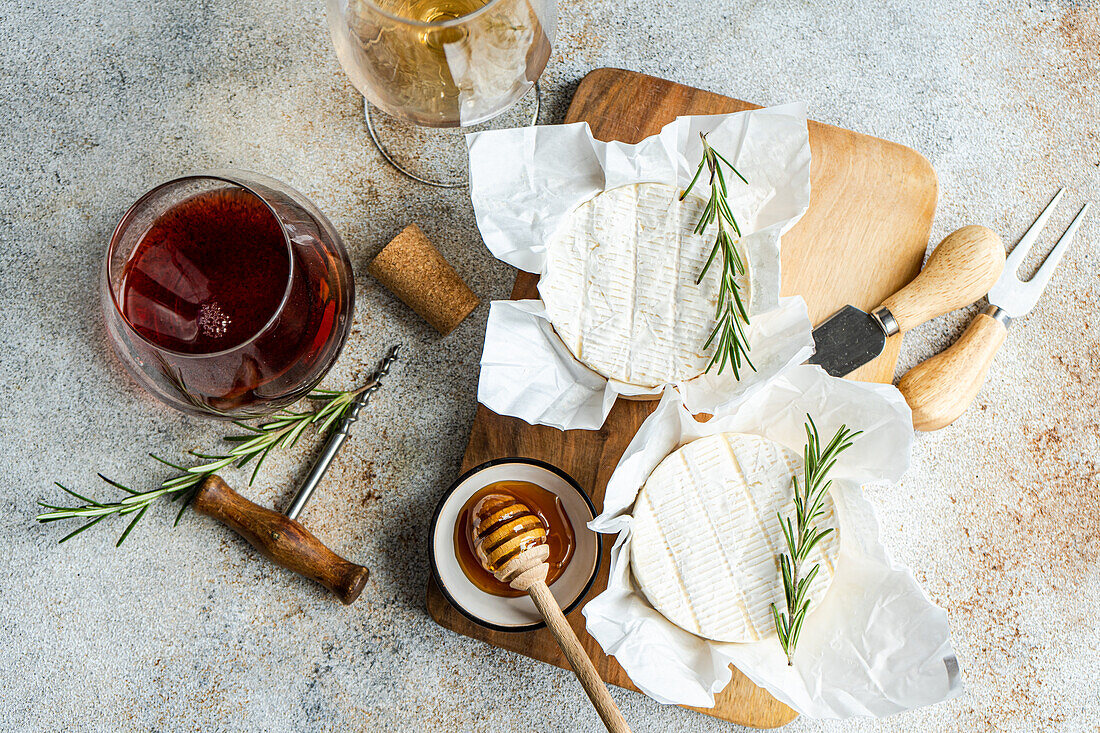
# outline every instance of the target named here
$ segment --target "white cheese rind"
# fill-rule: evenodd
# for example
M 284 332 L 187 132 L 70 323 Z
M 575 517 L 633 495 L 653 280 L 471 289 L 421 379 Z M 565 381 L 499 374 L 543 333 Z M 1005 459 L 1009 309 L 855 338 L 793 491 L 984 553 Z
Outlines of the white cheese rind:
M 701 283 L 696 284 L 714 242 L 713 230 L 701 235 L 693 233 L 706 201 L 691 194 L 681 203 L 677 189 L 658 183 L 640 183 L 604 191 L 577 208 L 549 244 L 539 290 L 554 330 L 577 359 L 605 377 L 645 388 L 688 380 L 703 373 L 715 348 L 702 349 L 714 327 L 721 262 L 716 260 Z M 743 299 L 750 304 L 748 276 L 740 279 Z
M 786 548 L 777 513 L 794 517 L 792 477 L 802 470 L 800 456 L 778 444 L 755 435 L 724 433 L 698 439 L 669 454 L 653 471 L 640 492 L 634 508 L 630 563 L 637 583 L 649 602 L 670 621 L 690 632 L 709 639 L 728 642 L 752 642 L 775 635 L 771 604 L 785 608 L 778 554 Z M 840 543 L 835 531 L 821 541 L 803 566 L 808 570 L 817 562 L 821 567 L 809 591 L 811 610 L 823 599 L 834 574 Z M 820 526 L 835 527 L 833 502 L 827 496 Z

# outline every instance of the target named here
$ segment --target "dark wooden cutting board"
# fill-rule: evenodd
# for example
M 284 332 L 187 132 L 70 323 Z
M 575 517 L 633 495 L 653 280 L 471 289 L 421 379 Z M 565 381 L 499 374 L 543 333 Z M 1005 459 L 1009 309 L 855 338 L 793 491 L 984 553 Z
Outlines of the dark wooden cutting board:
M 920 269 L 937 200 L 937 177 L 926 159 L 907 147 L 811 120 L 808 128 L 812 154 L 810 209 L 782 242 L 783 293 L 804 296 L 815 325 L 846 303 L 870 310 L 914 277 Z M 562 431 L 495 414 L 479 404 L 461 472 L 493 458 L 518 456 L 542 459 L 570 473 L 600 509 L 606 484 L 623 451 L 656 402 L 619 400 L 600 431 Z M 752 104 L 633 72 L 615 69 L 596 69 L 581 80 L 565 122 L 588 121 L 596 138 L 633 143 L 655 133 L 679 115 L 730 113 L 759 107 Z M 489 631 L 473 623 L 452 607 L 433 582 L 426 593 L 429 613 L 440 625 L 468 636 L 565 668 L 568 664 L 546 630 L 518 634 Z M 715 707 L 698 711 L 744 725 L 763 728 L 783 726 L 797 715 L 735 669 L 731 683 L 717 696 Z M 582 604 L 568 617 L 603 678 L 610 683 L 635 690 L 624 670 L 585 633 Z M 892 382 L 901 337 L 890 338 L 882 355 L 850 376 L 865 381 Z M 519 272 L 512 294 L 513 299 L 537 298 L 537 276 Z M 606 588 L 611 541 L 605 543 L 600 573 L 585 602 Z

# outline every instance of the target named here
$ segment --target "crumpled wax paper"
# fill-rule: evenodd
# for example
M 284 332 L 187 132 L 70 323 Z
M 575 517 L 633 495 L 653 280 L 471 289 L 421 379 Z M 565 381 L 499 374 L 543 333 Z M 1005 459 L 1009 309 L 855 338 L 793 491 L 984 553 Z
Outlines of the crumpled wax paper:
M 463 126 L 479 123 L 494 116 L 510 103 L 527 93 L 536 84 L 534 79 L 528 79 L 528 56 L 533 52 L 537 54 L 539 44 L 545 42 L 546 33 L 553 34 L 557 18 L 555 4 L 503 3 L 484 10 L 479 17 L 464 24 L 464 33 L 458 34 L 458 40 L 444 43 L 443 48 L 449 70 L 458 90 L 460 122 Z M 443 38 L 447 31 L 439 31 Z
M 595 140 L 587 123 L 489 131 L 468 135 L 471 194 L 478 226 L 489 249 L 498 258 L 528 272 L 542 273 L 547 245 L 578 206 L 605 190 L 642 182 L 662 183 L 682 189 L 690 183 L 701 158 L 700 132 L 745 175 L 750 184 L 730 186 L 728 200 L 741 225 L 752 285 L 748 338 L 756 371 L 745 368 L 737 380 L 728 369 L 675 384 L 683 401 L 693 413 L 709 412 L 750 395 L 783 370 L 810 357 L 813 347 L 810 322 L 802 298 L 780 298 L 780 237 L 794 225 L 809 206 L 810 158 L 805 105 L 800 103 L 725 115 L 681 117 L 636 145 Z M 478 393 L 479 401 L 496 412 L 563 429 L 601 427 L 617 396 L 658 395 L 663 387 L 649 389 L 606 379 L 574 358 L 550 325 L 541 300 L 493 302 L 489 316 Z M 696 185 L 701 196 L 710 195 L 704 175 Z
M 602 513 L 588 525 L 594 531 L 619 534 L 612 551 L 608 588 L 584 607 L 588 631 L 608 654 L 614 655 L 638 687 L 660 702 L 709 707 L 731 678 L 730 663 L 797 712 L 818 718 L 880 717 L 954 697 L 962 692 L 959 666 L 951 645 L 947 614 L 929 600 L 908 569 L 892 561 L 880 541 L 874 509 L 860 491 L 864 483 L 897 481 L 908 467 L 912 439 L 911 412 L 899 392 L 893 386 L 854 382 L 831 377 L 818 367 L 797 365 L 737 405 L 719 411 L 708 423 L 697 422 L 670 391 L 665 392 L 656 411 L 645 421 L 623 455 L 608 484 Z M 635 498 L 652 470 L 674 449 L 695 439 L 719 432 L 753 433 L 774 440 L 802 455 L 806 415 L 813 417 L 824 442 L 842 425 L 863 432 L 830 473 L 840 537 L 840 552 L 836 574 L 824 600 L 806 618 L 790 668 L 776 638 L 752 643 L 711 642 L 677 627 L 654 609 L 636 586 L 630 566 L 631 514 Z

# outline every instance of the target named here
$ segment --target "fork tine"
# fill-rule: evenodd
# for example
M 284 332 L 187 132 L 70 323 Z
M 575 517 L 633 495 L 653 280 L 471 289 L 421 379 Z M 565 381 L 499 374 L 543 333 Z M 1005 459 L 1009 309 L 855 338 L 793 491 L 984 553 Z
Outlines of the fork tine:
M 1061 188 L 1021 238 L 1006 259 L 1005 271 L 1019 280 L 1018 269 L 1037 240 L 1047 221 L 1059 202 L 1065 189 Z
M 1042 290 L 1052 277 L 1062 258 L 1071 243 L 1082 220 L 1090 207 L 1091 203 L 1085 203 L 1079 212 L 1070 224 L 1055 246 L 1046 257 L 1034 276 L 1028 283 Z

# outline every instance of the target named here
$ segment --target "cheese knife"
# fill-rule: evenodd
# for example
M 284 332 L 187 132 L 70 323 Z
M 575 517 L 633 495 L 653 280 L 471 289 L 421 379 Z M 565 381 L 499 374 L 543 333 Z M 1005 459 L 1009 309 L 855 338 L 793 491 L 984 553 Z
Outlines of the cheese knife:
M 965 411 L 983 385 L 994 357 L 1005 339 L 1011 321 L 1026 315 L 1033 309 L 1073 239 L 1080 224 L 1090 207 L 1088 203 L 1083 206 L 1030 280 L 1021 282 L 1018 275 L 1019 267 L 1032 248 L 1047 220 L 1063 195 L 1060 190 L 1016 245 L 1008 259 L 1004 272 L 988 292 L 989 307 L 977 315 L 960 338 L 944 351 L 911 368 L 901 379 L 898 386 L 913 411 L 914 428 L 924 431 L 937 430 L 951 423 Z
M 1005 249 L 999 236 L 987 227 L 972 225 L 959 229 L 945 237 L 932 253 L 922 270 L 911 282 L 889 297 L 869 313 L 848 304 L 814 329 L 815 353 L 807 362 L 822 366 L 830 375 L 842 377 L 877 357 L 883 350 L 888 337 L 907 331 L 931 319 L 972 303 L 982 297 L 997 280 L 1005 265 Z

